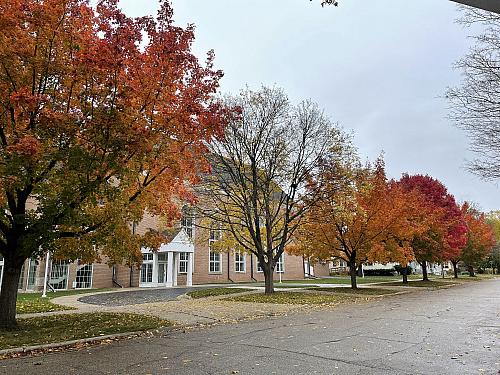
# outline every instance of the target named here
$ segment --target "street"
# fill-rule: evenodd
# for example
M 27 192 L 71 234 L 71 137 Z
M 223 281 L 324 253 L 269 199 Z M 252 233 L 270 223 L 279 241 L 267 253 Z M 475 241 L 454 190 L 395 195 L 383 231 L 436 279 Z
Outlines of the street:
M 491 281 L 466 283 L 449 289 L 428 290 L 324 310 L 292 314 L 287 317 L 278 317 L 192 330 L 185 333 L 179 331 L 167 332 L 161 337 L 133 339 L 90 348 L 40 356 L 0 361 L 0 374 L 212 374 L 494 374 L 500 373 L 500 279 Z

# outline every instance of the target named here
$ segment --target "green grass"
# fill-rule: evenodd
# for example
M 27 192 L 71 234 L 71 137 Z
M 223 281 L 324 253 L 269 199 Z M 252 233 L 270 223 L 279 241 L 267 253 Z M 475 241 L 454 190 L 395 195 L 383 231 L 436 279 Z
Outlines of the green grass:
M 310 293 L 296 292 L 288 292 L 276 292 L 272 294 L 257 293 L 227 298 L 224 301 L 263 303 L 282 304 L 299 304 L 316 305 L 337 304 L 343 302 L 352 301 L 352 299 L 345 296 Z
M 377 288 L 361 288 L 353 289 L 349 287 L 334 287 L 330 288 L 326 287 L 317 287 L 315 288 L 307 288 L 310 290 L 326 292 L 335 293 L 349 294 L 356 295 L 378 295 L 393 294 L 397 292 L 397 291 L 387 289 Z
M 53 303 L 51 300 L 57 297 L 99 292 L 105 291 L 106 289 L 87 289 L 85 290 L 73 290 L 53 292 L 47 293 L 47 297 L 43 298 L 41 293 L 18 293 L 16 309 L 17 314 L 39 313 L 46 312 L 69 310 L 74 310 L 74 308 Z
M 283 281 L 283 283 L 310 284 L 350 284 L 351 282 L 349 276 L 333 276 L 333 277 L 313 279 L 299 280 L 289 280 Z M 401 276 L 366 276 L 365 278 L 357 277 L 358 284 L 376 283 L 380 282 L 393 281 L 401 280 Z
M 84 314 L 68 314 L 22 319 L 18 320 L 19 329 L 15 330 L 4 331 L 0 330 L 0 349 L 4 349 L 35 345 L 61 342 L 78 339 L 102 336 L 111 334 L 131 332 L 148 330 L 170 325 L 167 321 L 154 317 L 132 314 L 104 313 L 88 313 Z
M 277 289 L 285 288 L 292 289 L 305 289 L 303 288 L 310 289 L 314 289 L 318 287 L 315 285 L 310 286 L 308 285 L 302 285 L 284 284 L 274 284 L 274 288 Z
M 444 280 L 446 281 L 436 281 L 439 279 L 435 279 L 433 280 L 425 281 L 421 280 L 413 281 L 409 281 L 409 283 L 405 284 L 401 282 L 397 282 L 380 284 L 380 285 L 387 286 L 399 286 L 420 287 L 425 287 L 438 288 L 447 286 L 456 285 L 456 283 L 447 281 L 447 279 Z
M 218 296 L 252 291 L 254 289 L 240 288 L 219 288 L 209 288 L 201 289 L 189 292 L 186 294 L 195 299 L 196 299 L 214 296 Z

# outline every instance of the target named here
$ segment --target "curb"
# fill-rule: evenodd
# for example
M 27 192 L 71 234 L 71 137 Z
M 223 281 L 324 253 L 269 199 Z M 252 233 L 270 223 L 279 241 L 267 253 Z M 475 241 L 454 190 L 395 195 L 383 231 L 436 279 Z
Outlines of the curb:
M 80 344 L 97 344 L 107 340 L 114 340 L 126 337 L 129 338 L 133 338 L 141 336 L 153 331 L 145 331 L 125 332 L 123 333 L 113 334 L 73 340 L 56 343 L 45 344 L 0 350 L 0 360 L 10 358 L 19 355 L 27 356 L 35 352 L 53 349 L 69 349 Z M 172 327 L 160 327 L 157 329 L 165 331 L 174 328 Z

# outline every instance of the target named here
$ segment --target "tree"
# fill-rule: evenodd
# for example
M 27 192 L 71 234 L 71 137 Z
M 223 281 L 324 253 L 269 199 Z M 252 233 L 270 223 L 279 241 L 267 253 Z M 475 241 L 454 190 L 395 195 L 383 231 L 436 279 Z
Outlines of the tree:
M 486 215 L 487 224 L 488 223 L 492 229 L 495 241 L 495 244 L 491 252 L 488 256 L 485 262 L 486 267 L 491 267 L 493 274 L 500 273 L 500 215 L 500 211 L 492 211 Z
M 454 197 L 448 193 L 446 187 L 439 181 L 429 176 L 417 175 L 404 175 L 398 183 L 407 191 L 417 191 L 425 197 L 426 212 L 428 216 L 429 224 L 428 230 L 414 237 L 411 244 L 417 261 L 421 264 L 423 273 L 423 280 L 428 280 L 427 267 L 427 262 L 437 262 L 452 259 L 458 255 L 461 247 L 465 244 L 467 229 L 463 221 L 460 209 L 456 203 Z
M 340 157 L 345 153 L 345 137 L 341 130 L 330 122 L 315 104 L 308 101 L 292 106 L 281 89 L 263 87 L 260 91 L 243 90 L 240 95 L 226 98 L 226 106 L 240 108 L 241 115 L 229 123 L 222 139 L 216 140 L 209 146 L 210 152 L 207 157 L 212 167 L 212 173 L 206 177 L 197 192 L 199 199 L 199 214 L 211 228 L 220 231 L 219 249 L 227 251 L 238 249 L 255 255 L 265 277 L 265 293 L 274 293 L 273 271 L 303 216 L 311 205 L 301 203 L 301 194 L 309 178 L 314 175 L 318 162 L 328 153 Z
M 194 38 L 193 27 L 181 28 L 173 25 L 172 10 L 167 0 L 163 0 L 157 17 L 128 18 L 118 9 L 116 0 L 101 0 L 94 9 L 84 0 L 0 0 L 0 252 L 6 262 L 0 296 L 0 327 L 14 327 L 17 287 L 22 265 L 27 258 L 40 256 L 44 251 L 53 250 L 56 257 L 90 262 L 102 256 L 108 257 L 111 263 L 126 262 L 131 265 L 140 262 L 140 243 L 158 238 L 152 235 L 141 238 L 131 233 L 129 222 L 140 220 L 145 210 L 170 217 L 176 213 L 176 199 L 192 199 L 185 182 L 196 183 L 199 172 L 205 169 L 202 162 L 195 162 L 213 136 L 222 133 L 227 111 L 212 97 L 222 73 L 212 69 L 213 53 L 208 54 L 206 65 L 200 65 L 190 50 Z
M 471 149 L 478 157 L 470 163 L 469 170 L 487 180 L 494 180 L 500 178 L 500 105 L 497 99 L 497 95 L 500 90 L 500 15 L 473 10 L 468 10 L 460 21 L 467 26 L 478 24 L 485 26 L 485 30 L 481 34 L 474 37 L 475 45 L 466 56 L 457 62 L 456 67 L 461 70 L 463 78 L 461 86 L 449 89 L 447 94 L 451 107 L 450 116 L 457 126 L 465 131 L 470 139 Z
M 414 236 L 415 231 L 420 232 L 420 226 L 414 224 L 413 214 L 419 211 L 412 207 L 419 202 L 419 197 L 413 193 L 408 194 L 397 184 L 386 179 L 383 160 L 379 159 L 374 166 L 362 166 L 355 160 L 342 163 L 326 161 L 322 166 L 317 180 L 311 182 L 310 190 L 320 192 L 320 198 L 308 212 L 298 231 L 293 251 L 297 253 L 314 253 L 318 257 L 324 259 L 339 257 L 347 261 L 350 269 L 351 285 L 353 289 L 357 288 L 356 267 L 366 261 L 376 261 L 385 262 L 396 259 L 405 264 L 414 257 L 408 241 Z
M 471 277 L 475 276 L 474 269 L 478 264 L 486 259 L 491 252 L 495 244 L 494 234 L 491 226 L 487 223 L 485 215 L 472 207 L 466 202 L 463 207 L 464 215 L 468 230 L 467 233 L 467 241 L 461 252 L 460 259 L 462 261 L 466 264 Z

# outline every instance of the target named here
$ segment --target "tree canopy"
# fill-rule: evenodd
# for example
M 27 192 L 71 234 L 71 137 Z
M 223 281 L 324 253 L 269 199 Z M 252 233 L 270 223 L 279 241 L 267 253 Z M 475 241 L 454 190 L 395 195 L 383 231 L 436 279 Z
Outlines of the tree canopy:
M 140 220 L 145 210 L 170 217 L 176 214 L 179 199 L 193 199 L 185 183 L 197 183 L 199 173 L 207 169 L 199 157 L 206 149 L 206 142 L 222 134 L 228 111 L 213 97 L 223 73 L 213 69 L 214 52 L 209 52 L 204 65 L 190 52 L 195 30 L 191 25 L 184 29 L 173 24 L 173 13 L 168 1 L 161 1 L 157 17 L 130 18 L 118 9 L 116 0 L 101 0 L 94 9 L 86 0 L 0 0 L 0 254 L 5 258 L 5 269 L 0 299 L 0 324 L 13 324 L 17 279 L 24 261 L 50 249 L 60 257 L 90 262 L 105 254 L 112 262 L 140 262 L 140 243 L 153 237 L 141 238 L 131 232 L 129 223 Z

